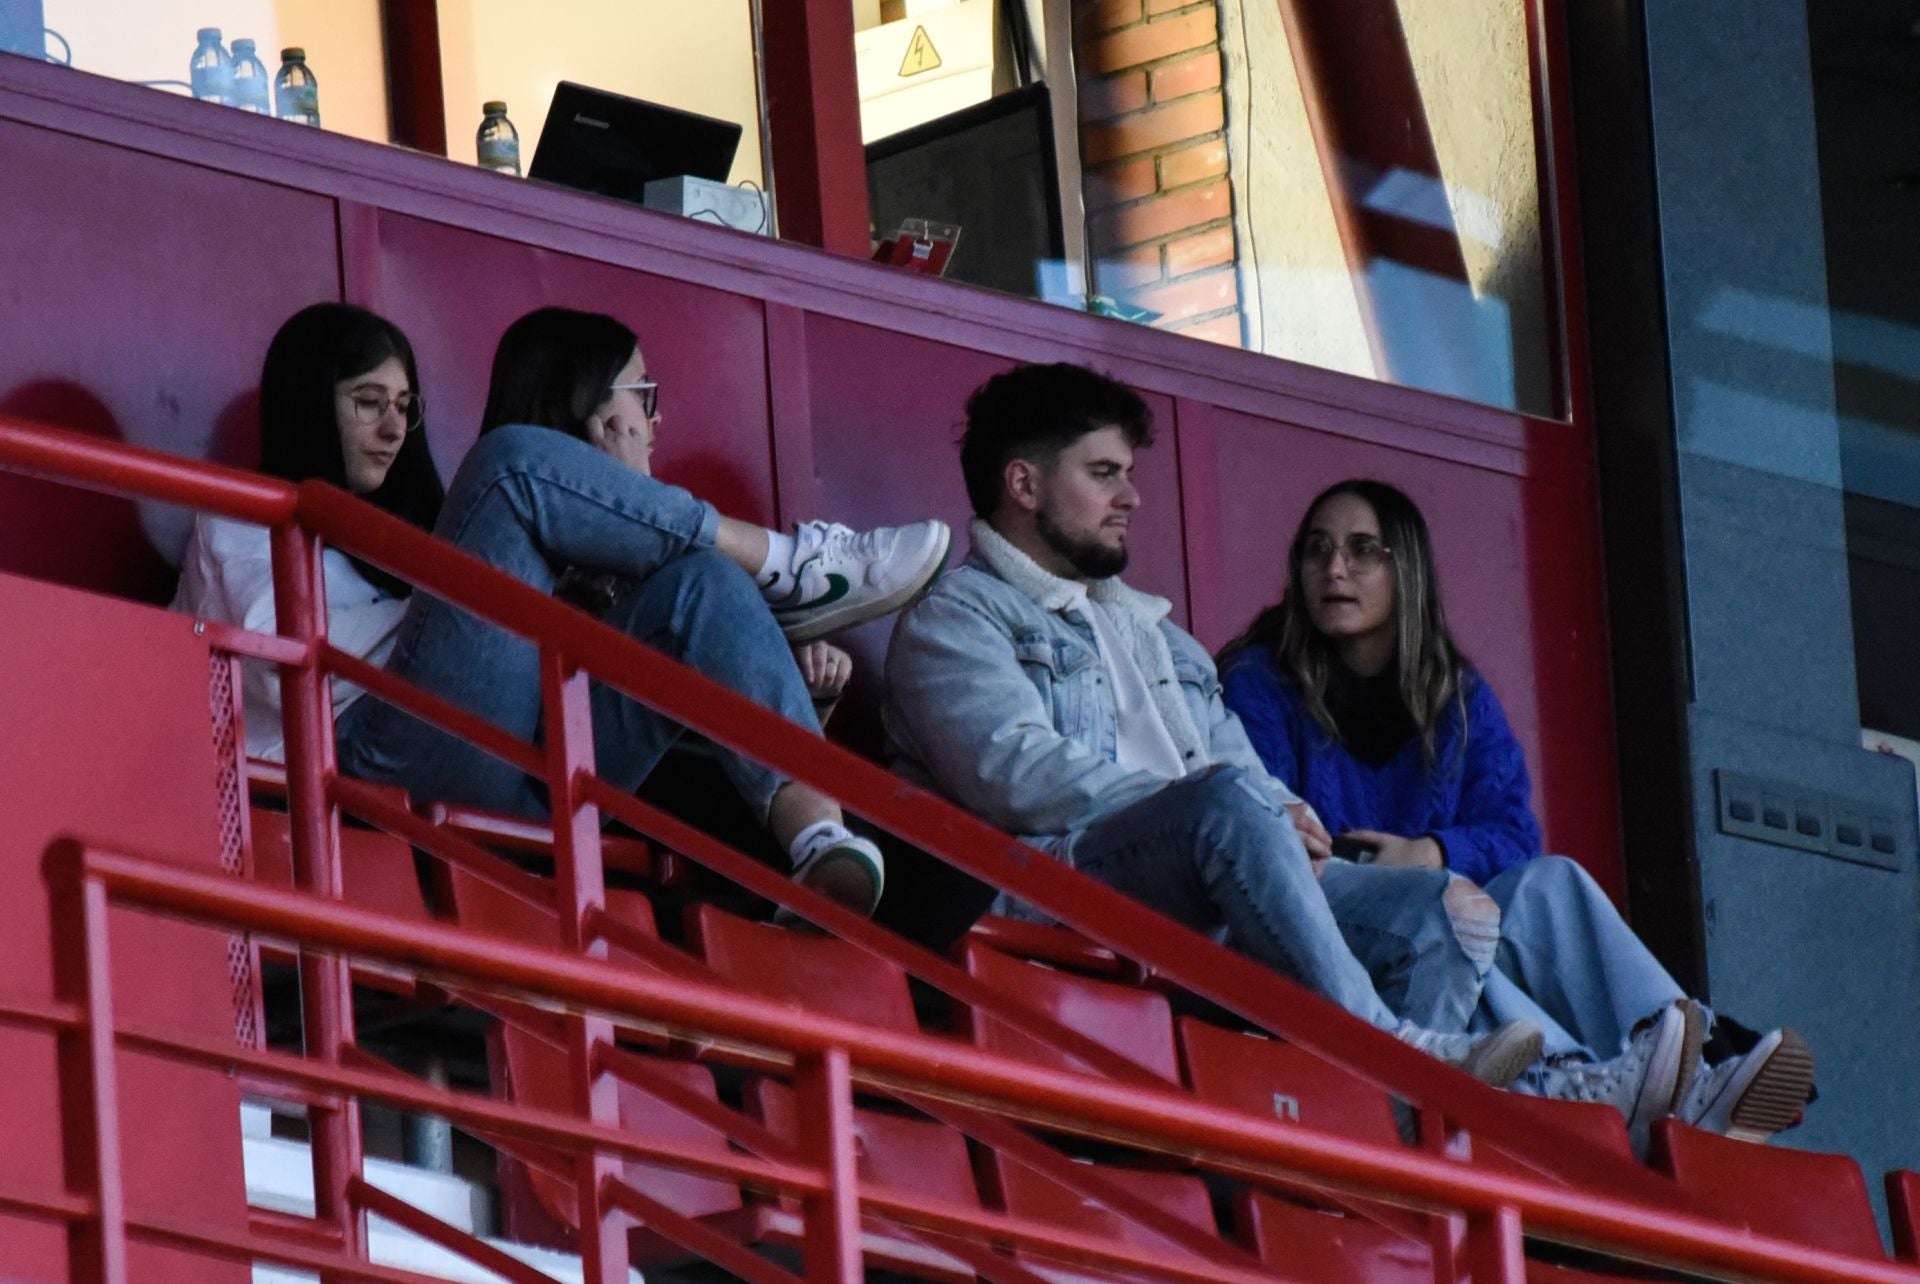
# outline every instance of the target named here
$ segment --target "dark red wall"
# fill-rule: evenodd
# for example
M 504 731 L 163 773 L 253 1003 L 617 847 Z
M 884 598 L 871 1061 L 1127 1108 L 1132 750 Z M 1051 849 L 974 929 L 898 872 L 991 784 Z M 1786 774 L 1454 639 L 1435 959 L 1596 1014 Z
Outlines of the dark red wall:
M 1344 475 L 1378 474 L 1410 490 L 1432 518 L 1454 625 L 1501 693 L 1529 753 L 1550 841 L 1620 887 L 1611 723 L 1589 443 L 1578 429 L 1255 356 L 721 230 L 25 62 L 0 59 L 1 277 L 10 342 L 0 349 L 0 405 L 183 453 L 247 462 L 247 418 L 259 356 L 278 321 L 312 299 L 344 297 L 392 315 L 417 343 L 437 458 L 449 470 L 475 435 L 493 341 L 511 318 L 542 302 L 608 310 L 633 324 L 663 385 L 665 413 L 658 469 L 746 518 L 787 521 L 824 514 L 862 524 L 934 514 L 960 524 L 966 515 L 954 448 L 964 395 L 986 375 L 1019 360 L 1078 360 L 1112 372 L 1148 395 L 1161 425 L 1160 443 L 1144 456 L 1134 583 L 1167 596 L 1205 644 L 1218 646 L 1279 590 L 1283 542 L 1308 495 Z M 179 523 L 29 487 L 0 515 L 0 567 L 163 597 L 162 555 Z M 886 634 L 875 625 L 850 640 L 871 675 Z

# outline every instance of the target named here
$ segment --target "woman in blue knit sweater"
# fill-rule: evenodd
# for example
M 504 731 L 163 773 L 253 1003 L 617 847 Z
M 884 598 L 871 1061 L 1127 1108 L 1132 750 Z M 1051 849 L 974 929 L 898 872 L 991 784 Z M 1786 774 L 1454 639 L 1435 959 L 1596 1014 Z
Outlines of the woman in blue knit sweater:
M 1795 1032 L 1775 1030 L 1715 1067 L 1699 1068 L 1700 1029 L 1707 1017 L 1633 934 L 1599 886 L 1573 860 L 1543 854 L 1524 757 L 1492 689 L 1469 664 L 1446 628 L 1426 525 L 1413 501 L 1384 482 L 1353 480 L 1334 485 L 1314 500 L 1291 543 L 1287 593 L 1222 654 L 1225 702 L 1238 714 L 1270 773 L 1292 786 L 1355 859 L 1449 870 L 1485 893 L 1454 898 L 1463 945 L 1472 953 L 1477 930 L 1491 962 L 1480 1019 L 1532 1018 L 1546 1031 L 1548 1060 L 1532 1086 L 1546 1095 L 1611 1101 L 1626 1114 L 1639 1141 L 1654 1118 L 1669 1113 L 1713 1130 L 1760 1138 L 1794 1122 L 1811 1088 L 1811 1054 Z M 1673 1066 L 1655 1065 L 1654 1028 L 1666 1010 L 1677 1005 L 1689 1021 L 1686 1045 Z

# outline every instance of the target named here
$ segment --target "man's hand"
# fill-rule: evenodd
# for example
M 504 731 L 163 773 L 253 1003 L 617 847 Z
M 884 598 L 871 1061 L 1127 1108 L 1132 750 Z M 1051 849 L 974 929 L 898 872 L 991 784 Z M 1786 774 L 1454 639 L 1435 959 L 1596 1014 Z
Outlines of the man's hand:
M 1392 867 L 1444 869 L 1444 853 L 1438 842 L 1429 837 L 1410 838 L 1378 831 L 1355 829 L 1347 831 L 1343 836 L 1372 845 L 1375 849 L 1374 864 Z
M 1317 878 L 1323 870 L 1325 861 L 1331 857 L 1331 838 L 1318 816 L 1305 801 L 1285 805 L 1312 863 Z
M 616 415 L 605 417 L 589 416 L 586 422 L 586 435 L 589 443 L 643 475 L 650 476 L 650 461 L 654 435 L 652 422 L 644 420 L 632 423 Z

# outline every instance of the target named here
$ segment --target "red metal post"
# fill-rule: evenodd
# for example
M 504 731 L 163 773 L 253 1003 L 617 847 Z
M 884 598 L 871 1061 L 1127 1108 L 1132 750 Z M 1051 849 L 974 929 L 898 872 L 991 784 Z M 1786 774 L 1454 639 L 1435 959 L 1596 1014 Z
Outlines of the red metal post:
M 103 883 L 83 875 L 79 846 L 62 841 L 49 857 L 56 977 L 60 1000 L 81 1007 L 85 1016 L 79 1028 L 61 1030 L 58 1043 L 66 1170 L 69 1185 L 92 1201 L 88 1214 L 69 1223 L 70 1267 L 80 1284 L 118 1284 L 128 1278 L 126 1226 L 119 1136 L 115 1040 L 108 933 L 108 897 Z
M 292 862 L 297 886 L 313 894 L 337 899 L 342 895 L 337 808 L 328 795 L 327 780 L 336 768 L 329 680 L 315 661 L 328 630 L 321 545 L 313 533 L 287 522 L 271 532 L 277 628 L 307 644 L 304 662 L 280 666 Z M 348 1192 L 362 1168 L 362 1139 L 357 1099 L 345 1097 L 310 1112 L 316 1219 L 340 1232 L 344 1252 L 363 1256 L 365 1249 L 364 1218 Z M 302 949 L 300 959 L 301 1000 L 308 1056 L 336 1066 L 355 1038 L 349 961 L 336 954 L 318 954 Z
M 1521 1218 L 1518 1210 L 1510 1205 L 1505 1205 L 1490 1213 L 1476 1213 L 1469 1218 L 1468 1239 L 1474 1284 L 1525 1284 L 1526 1274 Z
M 1457 1213 L 1434 1212 L 1428 1218 L 1429 1243 L 1435 1284 L 1457 1284 L 1462 1272 L 1468 1225 L 1465 1217 Z M 1441 1109 L 1426 1105 L 1420 1111 L 1420 1135 L 1422 1148 L 1439 1157 L 1466 1158 L 1469 1153 L 1469 1141 L 1452 1126 Z
M 803 1154 L 828 1175 L 827 1189 L 804 1200 L 804 1262 L 808 1280 L 860 1284 L 863 1274 L 860 1234 L 858 1171 L 854 1146 L 850 1061 L 846 1048 L 834 1047 L 796 1063 L 796 1085 L 800 1106 Z
M 594 769 L 594 746 L 588 675 L 549 647 L 541 649 L 541 671 L 547 775 L 552 821 L 558 911 L 564 948 L 603 960 L 609 951 L 590 926 L 606 905 L 598 807 L 583 799 L 580 784 Z M 608 1188 L 622 1176 L 623 1162 L 601 1150 L 582 1152 L 576 1162 L 579 1220 L 579 1246 L 586 1284 L 625 1284 L 630 1264 L 625 1217 L 607 1201 Z M 619 1125 L 618 1083 L 605 1071 L 600 1054 L 615 1042 L 611 1022 L 601 1017 L 567 1017 L 566 1039 L 575 1110 L 594 1123 Z
M 870 216 L 855 59 L 852 7 L 843 0 L 772 0 L 761 5 L 761 43 L 769 136 L 764 142 L 771 154 L 780 236 L 860 258 L 868 257 Z

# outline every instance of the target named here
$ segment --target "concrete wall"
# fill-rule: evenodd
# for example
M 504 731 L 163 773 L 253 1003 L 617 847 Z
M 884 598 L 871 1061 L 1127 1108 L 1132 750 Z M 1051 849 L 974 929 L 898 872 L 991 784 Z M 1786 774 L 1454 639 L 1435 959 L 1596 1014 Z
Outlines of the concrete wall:
M 1862 751 L 1853 661 L 1832 340 L 1805 0 L 1754 0 L 1732 24 L 1719 4 L 1666 0 L 1645 5 L 1668 348 L 1672 382 L 1692 671 L 1690 722 L 1695 830 L 1711 992 L 1716 1007 L 1754 1025 L 1790 1023 L 1808 1033 L 1818 1056 L 1822 1099 L 1786 1144 L 1852 1152 L 1868 1170 L 1912 1164 L 1920 1150 L 1920 1011 L 1912 1002 L 1919 976 L 1913 773 L 1903 760 Z M 1862 801 L 1896 819 L 1902 868 L 1894 872 L 1726 835 L 1717 828 L 1716 771 L 1749 772 Z

